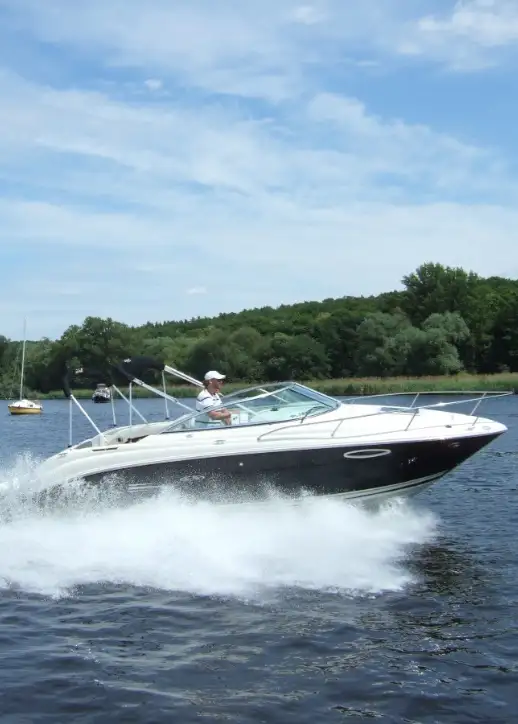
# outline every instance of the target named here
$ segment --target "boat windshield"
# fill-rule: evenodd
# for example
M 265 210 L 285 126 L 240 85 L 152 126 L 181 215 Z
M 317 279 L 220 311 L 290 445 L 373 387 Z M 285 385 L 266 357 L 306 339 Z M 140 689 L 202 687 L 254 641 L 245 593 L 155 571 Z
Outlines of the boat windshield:
M 336 400 L 297 383 L 276 384 L 251 388 L 226 396 L 221 405 L 204 412 L 196 412 L 189 416 L 184 416 L 176 421 L 161 434 L 193 430 L 210 429 L 226 427 L 225 423 L 210 416 L 211 411 L 224 408 L 231 413 L 231 423 L 233 427 L 246 425 L 265 424 L 275 422 L 290 421 L 320 414 L 336 409 L 340 403 Z

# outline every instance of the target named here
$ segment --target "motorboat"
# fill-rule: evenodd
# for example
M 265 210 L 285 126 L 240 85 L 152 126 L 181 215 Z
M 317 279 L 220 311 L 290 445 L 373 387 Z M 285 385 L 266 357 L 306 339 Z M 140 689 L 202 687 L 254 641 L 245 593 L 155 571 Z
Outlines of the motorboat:
M 95 403 L 109 403 L 111 399 L 111 392 L 108 386 L 104 383 L 98 383 L 92 395 L 92 401 Z
M 170 487 L 193 498 L 231 502 L 268 499 L 274 493 L 293 498 L 302 495 L 337 496 L 354 501 L 377 500 L 417 493 L 445 476 L 508 430 L 504 424 L 480 415 L 477 408 L 485 400 L 513 393 L 479 393 L 468 399 L 420 405 L 418 394 L 409 406 L 383 404 L 379 396 L 342 401 L 293 381 L 254 386 L 224 397 L 222 404 L 231 414 L 231 425 L 212 419 L 209 412 L 198 412 L 167 393 L 144 382 L 137 375 L 145 366 L 174 374 L 199 386 L 200 382 L 165 364 L 144 358 L 128 358 L 118 368 L 129 379 L 129 386 L 137 384 L 182 407 L 179 417 L 158 422 L 134 422 L 102 432 L 64 384 L 64 390 L 72 409 L 75 404 L 94 426 L 97 434 L 51 456 L 36 470 L 40 493 L 61 491 L 69 485 L 94 486 L 121 491 L 131 496 L 152 495 Z M 474 403 L 469 413 L 455 412 L 453 407 L 461 403 Z M 131 412 L 134 408 L 130 393 L 129 403 Z

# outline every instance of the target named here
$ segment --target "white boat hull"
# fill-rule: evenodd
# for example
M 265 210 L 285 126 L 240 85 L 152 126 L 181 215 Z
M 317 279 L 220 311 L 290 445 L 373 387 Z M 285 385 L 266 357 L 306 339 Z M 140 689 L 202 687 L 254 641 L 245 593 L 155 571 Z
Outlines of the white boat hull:
M 186 496 L 228 504 L 267 501 L 274 493 L 295 500 L 305 495 L 336 496 L 353 501 L 381 500 L 396 496 L 411 495 L 434 483 L 490 443 L 507 429 L 503 424 L 474 414 L 485 395 L 477 396 L 470 414 L 458 414 L 446 409 L 457 402 L 417 406 L 417 396 L 410 407 L 380 405 L 378 400 L 369 404 L 343 403 L 297 383 L 287 382 L 255 387 L 224 398 L 227 425 L 211 413 L 213 409 L 197 413 L 188 408 L 183 416 L 171 422 L 134 424 L 102 432 L 92 423 L 98 434 L 47 459 L 37 471 L 38 493 L 53 496 L 77 484 L 132 497 L 154 495 L 170 487 Z M 165 398 L 175 400 L 148 385 L 136 376 L 139 370 L 169 371 L 183 379 L 186 375 L 148 358 L 130 358 L 117 367 L 133 382 Z M 89 420 L 87 413 L 73 396 L 66 375 L 63 390 Z M 129 399 L 130 409 L 141 417 Z M 193 377 L 188 380 L 201 386 Z
M 154 495 L 166 488 L 171 487 L 197 499 L 227 501 L 267 499 L 273 491 L 292 497 L 306 493 L 316 495 L 339 495 L 351 499 L 400 496 L 412 494 L 442 477 L 488 444 L 507 429 L 499 423 L 478 418 L 474 429 L 474 418 L 457 414 L 455 424 L 448 427 L 436 425 L 426 432 L 418 426 L 412 431 L 389 432 L 352 437 L 306 437 L 302 425 L 298 426 L 299 435 L 290 436 L 285 428 L 269 429 L 273 434 L 257 434 L 257 428 L 245 427 L 241 430 L 208 430 L 199 435 L 188 433 L 152 434 L 132 442 L 92 445 L 64 451 L 46 461 L 38 471 L 42 491 L 80 479 L 89 485 L 109 487 L 133 495 Z M 446 413 L 430 412 L 436 423 Z M 453 415 L 446 415 L 449 422 Z

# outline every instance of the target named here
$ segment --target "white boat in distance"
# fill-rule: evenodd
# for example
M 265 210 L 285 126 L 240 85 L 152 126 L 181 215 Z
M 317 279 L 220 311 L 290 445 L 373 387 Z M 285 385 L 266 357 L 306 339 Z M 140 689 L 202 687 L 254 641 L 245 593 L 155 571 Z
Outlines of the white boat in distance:
M 111 401 L 111 391 L 109 387 L 104 383 L 98 383 L 92 395 L 92 401 L 95 403 L 107 403 Z
M 232 425 L 213 420 L 204 412 L 198 412 L 165 392 L 165 373 L 201 387 L 201 382 L 167 365 L 146 357 L 133 357 L 116 366 L 129 382 L 129 400 L 113 383 L 112 387 L 144 422 L 116 427 L 102 432 L 70 391 L 68 376 L 64 376 L 64 391 L 70 402 L 70 415 L 75 404 L 96 429 L 96 434 L 48 458 L 38 469 L 39 493 L 56 495 L 70 484 L 116 489 L 132 496 L 152 495 L 169 486 L 193 498 L 231 502 L 268 499 L 272 490 L 291 497 L 307 494 L 380 501 L 390 497 L 416 493 L 448 474 L 507 430 L 505 424 L 480 416 L 478 409 L 481 401 L 513 393 L 477 393 L 472 399 L 421 405 L 417 394 L 410 406 L 380 404 L 379 396 L 341 401 L 293 381 L 256 386 L 224 397 L 223 406 L 232 413 Z M 148 422 L 132 403 L 131 392 L 134 383 L 165 399 L 167 405 L 168 400 L 183 408 L 183 414 L 172 421 Z M 164 392 L 139 379 L 148 368 L 163 372 Z M 451 408 L 465 402 L 474 402 L 470 414 L 457 413 Z

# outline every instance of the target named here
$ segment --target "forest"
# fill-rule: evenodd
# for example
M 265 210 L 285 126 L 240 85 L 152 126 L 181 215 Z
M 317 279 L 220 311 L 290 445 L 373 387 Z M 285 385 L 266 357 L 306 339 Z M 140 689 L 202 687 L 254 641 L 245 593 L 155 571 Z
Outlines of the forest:
M 460 373 L 489 374 L 518 371 L 518 280 L 499 277 L 484 278 L 473 272 L 427 262 L 402 279 L 402 289 L 366 297 L 346 296 L 277 307 L 267 307 L 180 321 L 154 322 L 132 327 L 109 318 L 87 317 L 81 325 L 71 325 L 58 340 L 44 339 L 26 342 L 25 389 L 34 394 L 60 390 L 63 365 L 67 360 L 86 369 L 107 370 L 110 365 L 132 354 L 148 355 L 200 377 L 209 369 L 220 369 L 233 382 L 262 382 L 284 380 L 325 380 L 351 378 L 417 377 L 435 375 L 455 376 Z M 22 342 L 0 336 L 0 394 L 5 398 L 18 393 Z M 85 380 L 88 386 L 99 380 Z

